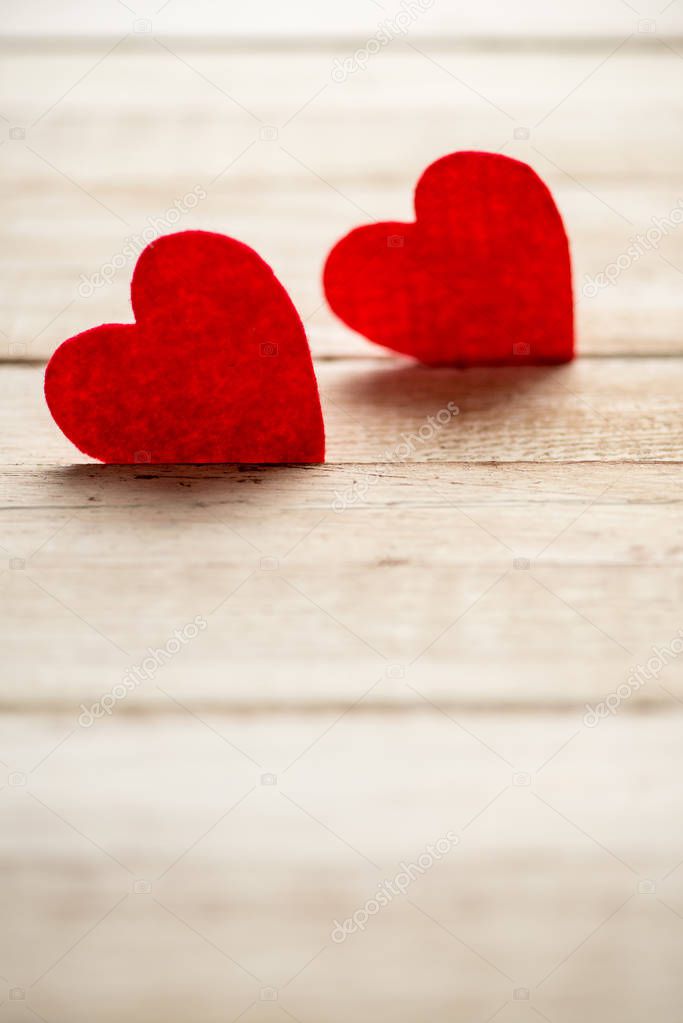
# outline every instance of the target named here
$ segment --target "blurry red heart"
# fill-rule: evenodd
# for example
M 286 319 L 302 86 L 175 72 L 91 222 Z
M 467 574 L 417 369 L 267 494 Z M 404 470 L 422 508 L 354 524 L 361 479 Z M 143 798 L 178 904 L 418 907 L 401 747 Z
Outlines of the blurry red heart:
M 337 244 L 327 259 L 323 283 L 330 307 L 346 324 L 376 343 L 431 364 L 471 365 L 563 362 L 573 358 L 574 337 L 571 268 L 568 242 L 562 220 L 549 190 L 528 165 L 493 153 L 461 152 L 440 159 L 425 171 L 415 190 L 415 223 L 388 222 L 357 228 Z
M 136 324 L 97 326 L 64 342 L 52 356 L 45 374 L 45 394 L 52 416 L 69 439 L 86 454 L 108 463 L 315 463 L 324 461 L 324 429 L 315 375 L 304 329 L 290 298 L 265 262 L 248 246 L 222 235 L 197 230 L 161 237 L 142 251 L 133 275 L 131 295 Z

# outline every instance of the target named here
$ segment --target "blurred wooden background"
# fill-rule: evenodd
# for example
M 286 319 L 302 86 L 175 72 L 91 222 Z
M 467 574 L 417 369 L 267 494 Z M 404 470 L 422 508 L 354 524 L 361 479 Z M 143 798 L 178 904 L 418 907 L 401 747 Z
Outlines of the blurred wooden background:
M 334 80 L 335 62 L 366 51 L 379 23 L 395 23 L 400 4 L 131 4 L 106 0 L 92 5 L 5 2 L 0 64 L 2 499 L 0 594 L 5 667 L 0 693 L 1 1021 L 165 1021 L 403 1021 L 641 1023 L 644 1018 L 675 1019 L 683 998 L 679 961 L 683 938 L 682 659 L 662 654 L 683 628 L 683 415 L 683 228 L 673 217 L 683 202 L 683 5 L 609 3 L 435 4 L 344 82 Z M 128 286 L 140 234 L 193 227 L 223 231 L 252 244 L 274 268 L 306 321 L 325 407 L 330 462 L 319 468 L 116 468 L 88 464 L 54 428 L 41 396 L 45 360 L 63 338 L 100 322 L 129 320 Z M 461 147 L 500 151 L 530 162 L 553 188 L 572 237 L 581 359 L 557 370 L 427 371 L 385 354 L 343 328 L 324 306 L 319 275 L 326 252 L 344 231 L 371 219 L 410 219 L 413 184 L 429 161 Z M 79 724 L 80 706 L 93 704 L 199 614 L 208 626 L 90 728 Z M 449 831 L 458 844 L 344 942 L 333 940 L 335 920 L 344 921 Z M 659 657 L 667 663 L 594 728 L 585 712 L 627 683 L 633 668 Z M 452 401 L 461 411 L 445 428 L 401 458 L 400 442 Z M 636 260 L 628 250 L 657 221 L 664 235 Z M 614 284 L 590 286 L 615 263 Z M 116 273 L 103 285 L 95 275 L 117 262 Z M 201 201 L 175 217 L 193 191 Z

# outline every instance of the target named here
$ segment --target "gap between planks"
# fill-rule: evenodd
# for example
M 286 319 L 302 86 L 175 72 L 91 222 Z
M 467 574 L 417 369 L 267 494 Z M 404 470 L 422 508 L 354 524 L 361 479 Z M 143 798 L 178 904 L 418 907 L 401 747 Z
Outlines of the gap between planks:
M 405 48 L 414 43 L 440 53 L 504 53 L 579 54 L 608 51 L 624 41 L 624 35 L 614 34 L 590 35 L 470 35 L 433 35 L 412 33 L 407 39 L 397 37 L 391 42 Z M 164 33 L 163 40 L 169 47 L 182 46 L 185 52 L 238 54 L 242 56 L 277 53 L 284 54 L 335 54 L 341 51 L 353 52 L 368 45 L 367 35 L 254 36 L 250 35 L 221 36 L 183 35 Z M 5 34 L 0 39 L 0 52 L 19 57 L 46 54 L 50 55 L 99 53 L 114 38 L 113 34 L 34 36 Z M 664 46 L 683 47 L 683 35 L 673 33 L 664 35 L 665 43 L 655 36 L 642 35 L 638 40 L 638 51 L 646 53 L 662 52 Z M 147 38 L 130 33 L 126 42 L 132 48 L 139 47 L 146 55 L 149 51 Z

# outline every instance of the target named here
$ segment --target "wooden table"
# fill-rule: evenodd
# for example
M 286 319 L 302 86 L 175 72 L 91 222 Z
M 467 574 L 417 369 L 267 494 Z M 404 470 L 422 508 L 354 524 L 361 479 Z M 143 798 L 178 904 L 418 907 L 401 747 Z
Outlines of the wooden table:
M 443 41 L 395 42 L 342 85 L 331 80 L 334 47 L 212 44 L 161 38 L 5 46 L 0 106 L 5 122 L 2 167 L 2 610 L 4 663 L 0 725 L 1 904 L 0 1021 L 94 1021 L 405 1021 L 638 1023 L 678 1018 L 683 992 L 682 672 L 671 646 L 683 626 L 683 332 L 683 228 L 677 227 L 592 297 L 583 284 L 627 253 L 633 238 L 681 206 L 682 44 L 634 34 L 625 39 L 465 47 Z M 55 429 L 41 396 L 45 360 L 60 340 L 93 324 L 127 320 L 131 257 L 106 286 L 88 289 L 88 279 L 151 224 L 231 233 L 252 245 L 272 264 L 306 320 L 325 408 L 330 461 L 318 468 L 106 467 L 87 463 Z M 371 219 L 410 218 L 412 185 L 430 160 L 461 147 L 501 151 L 531 162 L 554 190 L 571 234 L 576 272 L 581 359 L 558 369 L 428 371 L 384 354 L 343 328 L 323 305 L 319 273 L 326 251 L 345 230 Z M 397 446 L 450 401 L 460 415 L 405 458 Z M 81 711 L 120 686 L 137 669 L 136 684 L 88 728 Z M 197 187 L 206 196 L 174 226 L 168 211 Z M 586 708 L 607 700 L 612 712 L 596 722 Z M 651 660 L 648 680 L 623 688 Z M 198 617 L 207 624 L 188 640 L 186 627 Z M 356 913 L 353 934 L 334 929 Z M 382 882 L 386 905 L 372 903 Z

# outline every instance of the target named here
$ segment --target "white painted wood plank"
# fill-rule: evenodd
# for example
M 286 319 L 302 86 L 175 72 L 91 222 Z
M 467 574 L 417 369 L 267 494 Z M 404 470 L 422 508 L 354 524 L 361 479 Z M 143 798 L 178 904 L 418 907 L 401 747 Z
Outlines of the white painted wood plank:
M 8 784 L 0 796 L 6 827 L 2 830 L 3 965 L 6 990 L 23 989 L 25 1004 L 45 1018 L 111 1021 L 144 1013 L 146 1019 L 185 1020 L 189 1009 L 204 1020 L 245 1018 L 252 1023 L 270 1023 L 277 1018 L 348 1020 L 483 1019 L 504 1005 L 503 1018 L 518 1023 L 530 1019 L 529 1007 L 559 1021 L 575 1011 L 588 1023 L 673 1016 L 683 994 L 679 967 L 683 829 L 680 807 L 680 717 L 618 718 L 576 735 L 566 715 L 544 714 L 524 719 L 465 714 L 457 724 L 430 710 L 378 722 L 360 708 L 334 725 L 325 715 L 247 719 L 213 714 L 202 722 L 186 714 L 167 722 L 113 720 L 69 735 L 70 721 L 62 717 L 2 718 L 0 740 Z M 383 880 L 405 886 L 403 870 L 450 831 L 457 842 L 410 884 L 341 944 L 332 940 L 334 925 L 361 910 Z M 278 784 L 261 784 L 268 771 Z
M 526 569 L 504 552 L 496 561 L 490 552 L 481 564 L 451 562 L 439 554 L 450 544 L 473 542 L 478 529 L 459 527 L 463 518 L 478 519 L 469 510 L 426 523 L 436 537 L 436 554 L 423 549 L 424 518 L 400 535 L 415 551 L 408 557 L 395 540 L 370 547 L 366 538 L 393 528 L 397 516 L 375 517 L 375 530 L 353 520 L 305 538 L 317 525 L 311 518 L 290 529 L 288 540 L 301 543 L 299 557 L 256 553 L 233 535 L 234 525 L 189 515 L 164 527 L 142 523 L 134 536 L 135 516 L 113 516 L 108 527 L 96 518 L 68 519 L 62 534 L 22 567 L 8 565 L 1 582 L 4 648 L 11 669 L 2 685 L 3 708 L 48 706 L 67 709 L 75 724 L 82 707 L 105 700 L 132 676 L 137 679 L 116 703 L 116 714 L 163 712 L 168 696 L 196 709 L 325 706 L 336 714 L 364 695 L 379 708 L 419 705 L 423 696 L 445 707 L 566 708 L 579 723 L 587 709 L 628 685 L 627 712 L 657 705 L 674 708 L 683 698 L 680 666 L 671 643 L 680 641 L 681 567 L 587 564 L 541 558 Z M 352 544 L 358 535 L 358 554 L 345 559 L 326 556 L 330 542 Z M 198 619 L 208 624 L 192 642 L 178 647 L 177 635 Z M 37 533 L 49 540 L 62 523 L 56 517 L 33 524 Z M 656 657 L 642 684 L 631 683 L 633 672 Z M 192 551 L 209 547 L 210 555 L 192 559 Z M 98 553 L 108 543 L 110 554 Z
M 549 370 L 537 368 L 432 372 L 412 364 L 382 365 L 364 370 L 350 363 L 321 364 L 317 370 L 330 430 L 329 461 L 345 460 L 347 452 L 371 453 L 374 461 L 402 457 L 408 445 L 410 459 L 421 462 L 446 460 L 477 461 L 680 461 L 683 448 L 683 422 L 680 415 L 683 392 L 683 364 L 677 360 L 582 360 Z M 442 430 L 430 431 L 429 418 L 448 408 L 451 401 L 459 411 Z M 429 438 L 424 445 L 420 442 L 420 430 Z

